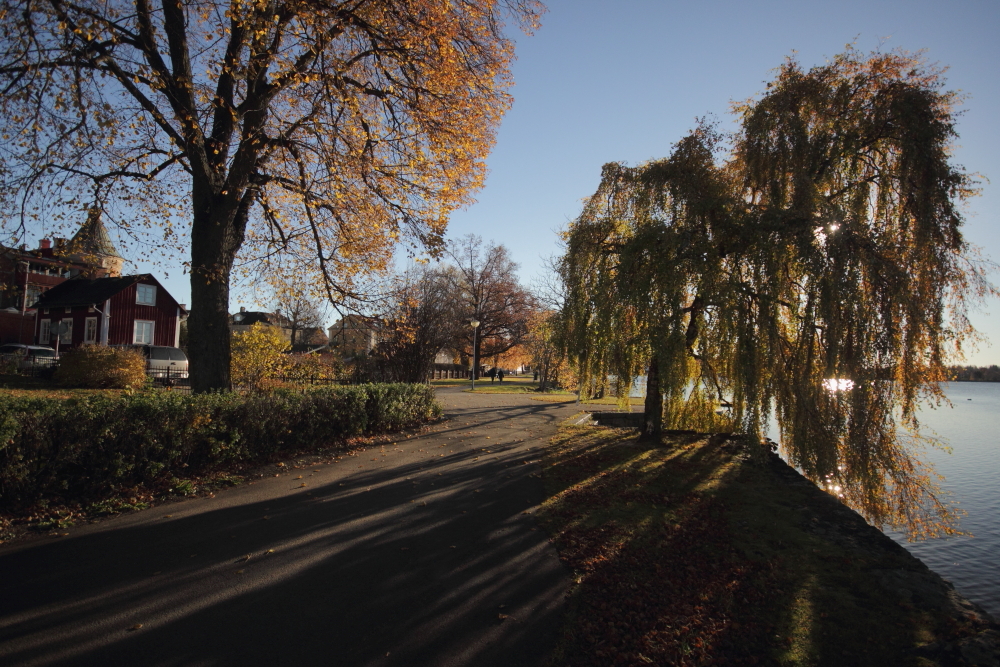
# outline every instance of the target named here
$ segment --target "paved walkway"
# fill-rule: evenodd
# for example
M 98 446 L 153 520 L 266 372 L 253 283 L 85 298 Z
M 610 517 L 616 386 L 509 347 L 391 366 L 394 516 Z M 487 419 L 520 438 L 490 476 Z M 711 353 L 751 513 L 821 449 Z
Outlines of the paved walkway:
M 191 665 L 538 665 L 558 632 L 568 577 L 532 514 L 543 496 L 537 463 L 542 445 L 576 406 L 541 402 L 519 395 L 474 395 L 451 388 L 438 390 L 449 419 L 424 435 L 406 438 L 322 465 L 302 458 L 305 467 L 222 492 L 212 499 L 193 499 L 70 530 L 68 537 L 40 537 L 0 547 L 0 665 L 186 666 Z

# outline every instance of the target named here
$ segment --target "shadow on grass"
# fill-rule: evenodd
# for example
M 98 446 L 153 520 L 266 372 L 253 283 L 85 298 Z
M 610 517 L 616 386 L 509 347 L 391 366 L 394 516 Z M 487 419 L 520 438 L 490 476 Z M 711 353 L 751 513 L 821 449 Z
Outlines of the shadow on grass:
M 755 463 L 733 444 L 667 441 L 665 448 L 635 439 L 634 431 L 564 426 L 544 462 L 548 498 L 541 514 L 577 584 L 559 650 L 552 665 L 659 664 L 933 665 L 951 661 L 946 643 L 976 631 L 983 624 L 945 612 L 947 589 L 920 562 L 848 509 L 769 455 Z M 925 586 L 886 587 L 887 573 L 899 573 L 904 581 L 924 581 Z

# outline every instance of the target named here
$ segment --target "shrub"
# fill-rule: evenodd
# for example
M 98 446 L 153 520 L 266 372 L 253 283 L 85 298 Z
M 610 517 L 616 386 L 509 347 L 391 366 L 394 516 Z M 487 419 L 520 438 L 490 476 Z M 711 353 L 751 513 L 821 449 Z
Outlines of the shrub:
M 278 329 L 257 322 L 247 330 L 232 334 L 231 367 L 231 377 L 234 385 L 244 387 L 252 392 L 260 391 L 268 380 L 272 380 L 281 376 L 287 361 L 285 353 L 289 348 L 289 344 L 285 341 Z
M 71 349 L 62 354 L 54 378 L 59 385 L 66 386 L 98 388 L 138 388 L 147 382 L 146 362 L 142 355 L 134 350 L 94 345 L 86 345 L 81 347 Z
M 173 392 L 147 392 L 118 396 L 93 396 L 71 399 L 39 399 L 0 395 L 0 507 L 27 503 L 44 496 L 61 496 L 77 500 L 106 498 L 115 487 L 172 486 L 174 480 L 264 461 L 282 452 L 320 449 L 348 436 L 380 432 L 418 424 L 442 414 L 430 388 L 423 385 L 365 385 L 313 389 L 304 393 L 279 391 L 242 396 L 234 393 L 187 396 Z

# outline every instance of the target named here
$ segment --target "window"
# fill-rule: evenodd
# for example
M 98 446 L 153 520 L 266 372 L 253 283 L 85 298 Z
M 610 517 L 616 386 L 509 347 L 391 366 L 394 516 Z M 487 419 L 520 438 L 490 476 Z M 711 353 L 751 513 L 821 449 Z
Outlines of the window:
M 58 323 L 59 331 L 59 340 L 61 344 L 72 344 L 72 339 L 73 321 L 70 319 L 64 319 Z
M 39 344 L 46 345 L 51 342 L 51 322 L 47 319 L 40 320 Z
M 26 300 L 25 306 L 30 309 L 38 300 L 41 295 L 42 291 L 40 287 L 32 285 L 28 287 L 25 302 Z
M 70 314 L 68 313 L 72 313 L 72 307 L 65 307 L 65 313 Z
M 137 287 L 137 299 L 136 303 L 140 305 L 156 305 L 156 286 L 140 284 Z
M 134 344 L 153 344 L 153 332 L 154 322 L 151 321 L 135 320 L 134 339 Z
M 94 317 L 89 317 L 85 320 L 84 343 L 97 343 L 98 322 L 98 318 Z

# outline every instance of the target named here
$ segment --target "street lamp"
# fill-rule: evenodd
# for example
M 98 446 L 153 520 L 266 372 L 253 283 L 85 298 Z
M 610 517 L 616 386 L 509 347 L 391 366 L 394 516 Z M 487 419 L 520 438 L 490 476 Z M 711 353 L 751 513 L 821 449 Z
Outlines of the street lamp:
M 470 325 L 474 330 L 473 352 L 472 359 L 473 363 L 472 376 L 472 392 L 475 388 L 475 382 L 477 371 L 477 360 L 476 356 L 477 346 L 477 338 L 478 328 L 480 324 L 480 321 L 474 319 L 470 321 Z

